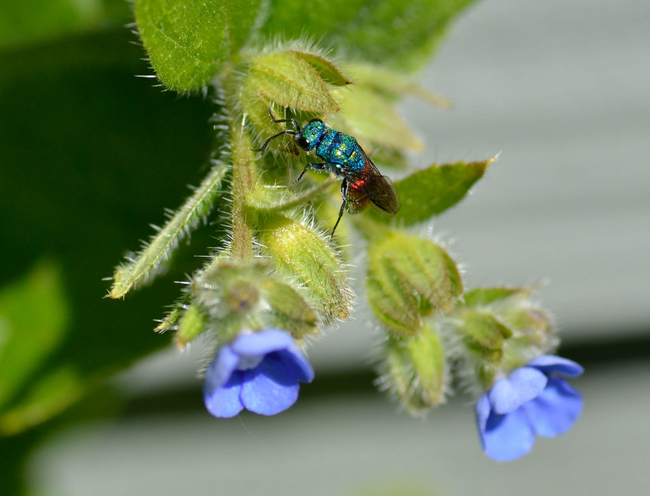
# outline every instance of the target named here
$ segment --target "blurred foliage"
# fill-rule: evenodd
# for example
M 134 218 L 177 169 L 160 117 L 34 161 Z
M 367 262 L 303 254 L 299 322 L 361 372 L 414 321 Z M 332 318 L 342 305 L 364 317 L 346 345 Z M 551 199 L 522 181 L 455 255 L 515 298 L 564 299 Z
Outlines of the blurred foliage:
M 152 334 L 153 321 L 165 313 L 162 302 L 173 300 L 178 288 L 170 281 L 188 270 L 182 260 L 192 261 L 189 247 L 179 254 L 176 269 L 165 282 L 118 305 L 105 298 L 109 284 L 102 280 L 111 275 L 115 261 L 123 256 L 125 246 L 136 246 L 152 219 L 164 220 L 163 209 L 180 205 L 188 190 L 185 184 L 198 183 L 205 170 L 214 139 L 209 120 L 215 105 L 205 98 L 181 98 L 152 86 L 152 80 L 133 77 L 150 72 L 130 32 L 120 28 L 7 50 L 0 54 L 0 229 L 2 266 L 0 286 L 4 288 L 0 311 L 4 316 L 7 298 L 32 300 L 21 304 L 34 307 L 29 318 L 36 319 L 44 301 L 36 287 L 31 295 L 20 289 L 35 261 L 45 255 L 58 262 L 57 284 L 64 288 L 68 311 L 67 326 L 49 332 L 60 332 L 57 347 L 35 354 L 46 342 L 37 335 L 48 331 L 41 325 L 25 330 L 34 349 L 22 351 L 32 356 L 21 377 L 21 388 L 2 406 L 0 427 L 14 432 L 31 425 L 28 405 L 39 397 L 52 415 L 61 410 L 46 395 L 55 385 L 72 393 L 76 376 L 85 378 L 84 389 L 96 385 L 99 379 L 126 366 L 143 355 L 170 343 Z M 1 458 L 8 461 L 0 477 L 0 494 L 16 494 L 22 456 L 48 429 L 44 428 L 0 441 Z M 204 251 L 210 238 L 197 232 L 192 250 Z M 16 370 L 4 371 L 7 376 L 15 380 Z M 48 420 L 42 416 L 36 423 Z

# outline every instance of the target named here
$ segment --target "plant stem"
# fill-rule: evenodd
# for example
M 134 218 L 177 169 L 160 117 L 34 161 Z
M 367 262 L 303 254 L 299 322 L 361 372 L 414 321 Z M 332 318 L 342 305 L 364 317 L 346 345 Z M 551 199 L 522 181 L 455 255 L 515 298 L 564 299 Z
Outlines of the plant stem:
M 233 195 L 232 218 L 232 255 L 243 259 L 252 258 L 253 254 L 253 230 L 250 225 L 247 213 L 246 204 L 248 193 L 254 188 L 256 181 L 255 161 L 251 151 L 251 144 L 240 119 L 233 117 L 230 121 L 232 157 L 233 163 L 233 170 L 232 189 Z

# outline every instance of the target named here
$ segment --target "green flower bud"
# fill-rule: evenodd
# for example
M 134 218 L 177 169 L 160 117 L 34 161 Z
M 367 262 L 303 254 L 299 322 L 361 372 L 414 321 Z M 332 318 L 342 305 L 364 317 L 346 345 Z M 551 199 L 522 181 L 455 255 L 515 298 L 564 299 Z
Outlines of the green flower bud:
M 262 253 L 271 258 L 279 273 L 294 278 L 305 289 L 304 296 L 318 313 L 327 318 L 344 319 L 348 317 L 353 297 L 353 293 L 347 284 L 346 273 L 335 250 L 330 243 L 328 237 L 307 221 L 299 222 L 279 214 L 268 215 L 260 218 L 259 240 Z
M 322 76 L 333 77 L 338 70 L 330 63 L 321 57 L 294 51 L 276 51 L 257 56 L 252 60 L 249 71 L 243 82 L 240 98 L 241 107 L 249 118 L 264 135 L 272 135 L 284 130 L 278 124 L 274 124 L 269 118 L 268 112 L 269 104 L 273 103 L 285 108 L 291 107 L 296 110 L 321 115 L 336 113 L 341 109 L 332 96 Z M 312 64 L 318 64 L 318 69 Z
M 444 347 L 441 337 L 433 325 L 424 324 L 417 336 L 409 337 L 390 337 L 386 343 L 385 373 L 379 381 L 381 386 L 392 391 L 396 395 L 403 406 L 413 415 L 422 415 L 432 407 L 444 402 L 449 376 Z
M 189 306 L 183 314 L 178 325 L 178 330 L 176 336 L 176 344 L 179 349 L 184 349 L 186 345 L 199 335 L 206 330 L 207 317 L 206 316 L 197 305 L 194 304 Z
M 393 331 L 406 335 L 415 335 L 422 326 L 422 317 L 451 309 L 455 297 L 462 293 L 462 279 L 455 263 L 442 247 L 430 240 L 391 231 L 383 240 L 374 242 L 369 249 L 369 262 L 366 286 L 369 302 L 378 319 Z
M 265 327 L 274 327 L 288 331 L 297 339 L 301 339 L 308 335 L 314 335 L 318 333 L 318 317 L 299 292 L 290 285 L 275 279 L 267 279 L 262 286 L 262 297 L 269 307 L 269 315 Z
M 468 353 L 465 362 L 474 368 L 471 372 L 465 371 L 464 375 L 474 376 L 482 388 L 489 388 L 497 375 L 506 375 L 513 370 L 524 365 L 537 356 L 552 352 L 558 344 L 549 316 L 540 308 L 531 303 L 529 297 L 535 288 L 529 287 L 517 288 L 494 287 L 496 288 L 480 288 L 467 292 L 464 296 L 464 302 L 451 314 L 449 319 L 461 337 L 465 349 Z
M 495 317 L 487 311 L 470 309 L 466 309 L 457 313 L 454 317 L 456 328 L 462 337 L 463 342 L 467 349 L 479 360 L 495 364 L 499 364 L 503 356 L 503 349 L 504 341 L 512 336 L 512 331 L 504 325 Z
M 196 299 L 212 318 L 221 319 L 231 316 L 251 314 L 260 301 L 260 286 L 266 278 L 267 265 L 258 260 L 222 259 L 208 268 L 196 278 L 193 284 L 193 290 Z

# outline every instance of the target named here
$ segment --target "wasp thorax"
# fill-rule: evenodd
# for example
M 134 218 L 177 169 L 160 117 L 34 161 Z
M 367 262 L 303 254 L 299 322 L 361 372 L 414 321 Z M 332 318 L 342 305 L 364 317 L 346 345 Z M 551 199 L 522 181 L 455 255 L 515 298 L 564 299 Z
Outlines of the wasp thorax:
M 311 151 L 321 140 L 327 129 L 325 124 L 320 119 L 314 119 L 307 124 L 296 139 L 296 142 L 300 148 L 306 151 Z

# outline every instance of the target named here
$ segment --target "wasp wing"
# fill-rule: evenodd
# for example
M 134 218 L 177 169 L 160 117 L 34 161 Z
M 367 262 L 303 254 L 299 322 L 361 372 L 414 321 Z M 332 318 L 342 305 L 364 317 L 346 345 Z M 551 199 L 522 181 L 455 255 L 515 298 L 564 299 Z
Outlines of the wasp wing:
M 364 169 L 357 172 L 348 173 L 348 177 L 350 182 L 349 188 L 353 190 L 359 190 L 366 196 L 380 209 L 394 216 L 399 211 L 401 206 L 393 184 L 389 177 L 383 176 L 372 161 L 361 147 L 359 147 L 364 160 Z

